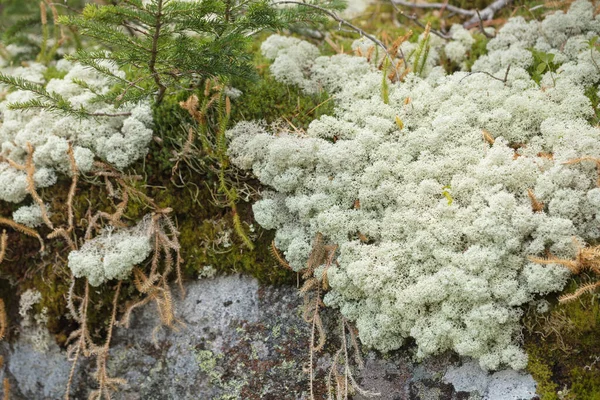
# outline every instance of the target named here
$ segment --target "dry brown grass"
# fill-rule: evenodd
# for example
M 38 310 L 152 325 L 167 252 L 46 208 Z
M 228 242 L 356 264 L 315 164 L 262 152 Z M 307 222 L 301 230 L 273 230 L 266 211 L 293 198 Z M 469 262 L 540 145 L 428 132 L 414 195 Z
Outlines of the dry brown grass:
M 569 269 L 572 273 L 577 275 L 583 272 L 591 272 L 600 276 L 600 246 L 583 246 L 577 242 L 577 252 L 574 259 L 564 259 L 556 257 L 552 255 L 546 258 L 529 257 L 531 261 L 541 264 L 556 264 L 561 265 Z M 573 293 L 564 295 L 559 298 L 559 302 L 568 302 L 577 299 L 582 295 L 590 292 L 600 287 L 600 281 L 587 284 L 582 286 Z

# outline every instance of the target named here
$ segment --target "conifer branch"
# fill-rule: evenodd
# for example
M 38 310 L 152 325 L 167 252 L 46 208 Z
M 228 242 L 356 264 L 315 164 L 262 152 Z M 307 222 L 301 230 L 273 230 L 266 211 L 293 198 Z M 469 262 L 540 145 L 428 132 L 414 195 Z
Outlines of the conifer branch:
M 159 89 L 159 91 L 156 97 L 156 103 L 160 103 L 165 95 L 166 89 L 160 78 L 159 74 L 157 74 L 155 66 L 156 66 L 156 61 L 158 54 L 158 42 L 160 35 L 162 24 L 162 14 L 163 0 L 158 0 L 157 8 L 157 12 L 155 18 L 154 33 L 152 37 L 152 42 L 151 57 L 148 65 L 153 77 L 155 82 Z

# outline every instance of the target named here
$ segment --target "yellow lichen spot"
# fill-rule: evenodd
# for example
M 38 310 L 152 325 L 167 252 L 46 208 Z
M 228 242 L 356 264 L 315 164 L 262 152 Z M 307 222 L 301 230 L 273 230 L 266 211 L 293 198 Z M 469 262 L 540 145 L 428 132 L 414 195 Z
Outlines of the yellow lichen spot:
M 443 187 L 443 191 L 442 192 L 443 196 L 447 199 L 448 206 L 452 205 L 453 201 L 453 199 L 450 192 L 450 185 L 447 185 Z

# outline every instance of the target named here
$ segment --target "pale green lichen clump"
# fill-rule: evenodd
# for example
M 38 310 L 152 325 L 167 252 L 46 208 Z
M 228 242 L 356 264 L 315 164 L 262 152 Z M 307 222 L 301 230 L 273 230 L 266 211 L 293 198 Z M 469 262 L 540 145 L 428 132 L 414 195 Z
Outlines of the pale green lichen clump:
M 81 65 L 59 60 L 54 68 L 65 76 L 45 82 L 44 74 L 48 68 L 43 65 L 32 62 L 28 67 L 10 68 L 0 71 L 31 82 L 44 85 L 47 92 L 59 95 L 67 99 L 73 109 L 84 109 L 91 114 L 100 114 L 87 118 L 57 113 L 52 110 L 42 109 L 29 110 L 11 109 L 10 105 L 36 99 L 36 95 L 30 91 L 18 90 L 9 93 L 0 105 L 1 120 L 0 131 L 0 200 L 17 203 L 23 201 L 27 195 L 27 181 L 25 171 L 14 168 L 7 160 L 21 164 L 25 164 L 29 144 L 33 150 L 33 163 L 35 167 L 34 181 L 37 188 L 49 187 L 56 183 L 58 173 L 69 174 L 71 170 L 68 152 L 70 143 L 73 147 L 73 156 L 79 172 L 90 172 L 96 159 L 101 159 L 120 169 L 130 166 L 146 154 L 152 135 L 152 113 L 149 105 L 145 103 L 125 105 L 118 110 L 113 106 L 97 100 L 97 94 L 107 94 L 114 82 L 94 71 Z M 107 63 L 106 67 L 119 76 L 125 74 Z M 91 89 L 83 88 L 81 81 Z
M 68 256 L 68 265 L 75 277 L 86 277 L 92 286 L 98 286 L 112 279 L 124 279 L 128 277 L 134 267 L 144 261 L 150 254 L 152 250 L 151 241 L 151 232 L 148 227 L 150 219 L 146 216 L 136 227 L 118 230 L 106 229 L 99 235 L 85 242 L 81 248 L 70 252 Z
M 381 100 L 381 73 L 363 58 L 344 55 L 318 57 L 309 43 L 274 36 L 264 43 L 263 53 L 274 60 L 273 73 L 277 78 L 311 91 L 321 87 L 336 96 L 336 114 L 313 121 L 305 134 L 271 131 L 259 123 L 240 123 L 230 131 L 232 161 L 241 168 L 252 169 L 260 181 L 272 188 L 254 207 L 255 219 L 267 229 L 276 229 L 276 243 L 294 269 L 304 268 L 314 236 L 320 231 L 329 241 L 339 245 L 338 265 L 328 270 L 331 289 L 324 300 L 357 324 L 362 343 L 386 351 L 399 348 L 407 337 L 415 338 L 419 358 L 448 350 L 479 359 L 481 366 L 493 370 L 505 364 L 520 370 L 528 360 L 517 342 L 522 305 L 543 294 L 562 289 L 569 273 L 561 266 L 530 263 L 528 256 L 543 256 L 546 251 L 559 257 L 573 257 L 577 246 L 574 237 L 583 242 L 600 238 L 600 192 L 595 162 L 564 163 L 580 157 L 600 157 L 600 130 L 586 121 L 594 116 L 592 105 L 584 93 L 587 84 L 600 81 L 600 70 L 590 67 L 583 78 L 578 71 L 600 55 L 594 48 L 573 45 L 600 33 L 600 20 L 594 17 L 590 2 L 576 1 L 568 14 L 558 13 L 541 23 L 512 19 L 488 45 L 489 54 L 474 65 L 497 75 L 498 80 L 482 73 L 444 75 L 439 67 L 432 67 L 426 79 L 410 74 L 403 83 L 390 84 L 388 105 Z M 526 70 L 533 62 L 527 46 L 535 44 L 557 54 L 558 71 L 546 70 L 539 86 Z M 528 190 L 545 208 L 534 212 Z M 458 45 L 452 54 L 458 63 L 462 61 Z M 508 63 L 512 64 L 506 82 L 502 82 Z M 524 33 L 523 46 L 512 43 Z M 471 41 L 461 38 L 461 46 L 468 46 Z

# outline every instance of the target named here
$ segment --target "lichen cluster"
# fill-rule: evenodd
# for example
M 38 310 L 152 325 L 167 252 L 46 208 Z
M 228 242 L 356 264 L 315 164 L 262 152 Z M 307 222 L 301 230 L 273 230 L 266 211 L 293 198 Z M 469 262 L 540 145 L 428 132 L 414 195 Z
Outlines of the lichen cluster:
M 109 91 L 114 82 L 87 68 L 61 59 L 54 68 L 64 76 L 46 81 L 44 74 L 47 70 L 46 66 L 34 63 L 29 66 L 6 70 L 12 77 L 41 85 L 45 91 L 68 101 L 69 107 L 92 114 L 87 118 L 57 112 L 51 109 L 14 109 L 15 105 L 35 100 L 39 97 L 34 91 L 20 90 L 12 91 L 0 105 L 3 120 L 0 131 L 0 200 L 19 203 L 27 196 L 26 172 L 15 167 L 14 163 L 24 165 L 29 151 L 33 151 L 35 187 L 43 188 L 55 185 L 59 174 L 69 174 L 70 166 L 68 153 L 69 143 L 73 146 L 73 153 L 78 170 L 84 173 L 91 171 L 94 160 L 104 160 L 121 169 L 127 167 L 145 155 L 152 135 L 152 114 L 149 104 L 130 105 L 116 111 L 115 107 L 98 101 L 96 97 Z M 115 69 L 114 74 L 125 74 Z
M 399 348 L 409 336 L 415 339 L 419 358 L 447 350 L 478 358 L 484 368 L 495 369 L 502 365 L 523 369 L 528 359 L 518 343 L 520 307 L 540 295 L 562 289 L 569 272 L 557 265 L 542 266 L 528 260 L 533 256 L 573 257 L 579 244 L 600 238 L 597 212 L 600 195 L 595 159 L 600 157 L 600 131 L 588 122 L 596 115 L 586 90 L 600 79 L 600 69 L 593 66 L 600 56 L 592 41 L 600 31 L 600 23 L 590 2 L 576 1 L 568 13 L 558 12 L 542 22 L 511 19 L 488 44 L 488 53 L 473 65 L 475 73 L 459 72 L 447 76 L 441 67 L 433 67 L 421 77 L 410 73 L 403 82 L 389 85 L 389 102 L 381 96 L 382 73 L 363 57 L 340 55 L 319 58 L 317 50 L 306 42 L 274 36 L 263 45 L 264 55 L 274 59 L 272 70 L 276 78 L 309 91 L 325 88 L 337 98 L 334 114 L 313 121 L 306 132 L 272 132 L 263 123 L 240 123 L 230 131 L 232 161 L 241 168 L 250 169 L 270 189 L 254 207 L 255 218 L 265 228 L 277 230 L 275 241 L 293 268 L 299 271 L 305 265 L 312 240 L 318 232 L 339 246 L 338 266 L 328 269 L 328 281 L 332 288 L 324 300 L 358 325 L 361 342 L 385 351 Z M 457 62 L 464 60 L 452 46 L 448 51 Z M 463 47 L 472 41 L 458 38 Z

